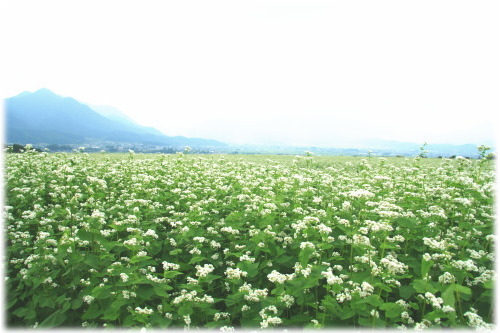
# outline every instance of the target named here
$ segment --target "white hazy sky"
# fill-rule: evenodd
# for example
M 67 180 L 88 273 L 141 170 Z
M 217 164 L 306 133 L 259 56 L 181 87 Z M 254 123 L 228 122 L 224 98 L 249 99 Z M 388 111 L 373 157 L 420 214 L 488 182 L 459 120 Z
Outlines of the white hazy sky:
M 93 104 L 112 105 L 142 124 L 155 127 L 170 135 L 211 138 L 228 142 L 277 143 L 334 146 L 349 139 L 376 138 L 415 142 L 492 144 L 497 126 L 499 103 L 499 16 L 498 1 L 406 1 L 313 1 L 144 1 L 38 1 L 2 0 L 1 5 L 1 92 L 3 98 L 44 87 L 62 95 Z

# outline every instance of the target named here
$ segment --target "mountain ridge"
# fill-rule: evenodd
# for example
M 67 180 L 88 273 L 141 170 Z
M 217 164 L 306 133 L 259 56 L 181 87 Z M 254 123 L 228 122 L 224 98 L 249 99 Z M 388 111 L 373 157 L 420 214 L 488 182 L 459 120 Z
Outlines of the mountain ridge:
M 222 146 L 226 144 L 216 140 L 198 138 L 188 138 L 180 136 L 168 136 L 156 129 L 139 125 L 130 118 L 125 121 L 107 117 L 86 104 L 82 103 L 71 97 L 64 97 L 56 94 L 45 87 L 34 92 L 24 92 L 5 100 L 6 120 L 6 143 L 35 144 L 79 144 L 98 141 L 107 142 L 169 146 Z

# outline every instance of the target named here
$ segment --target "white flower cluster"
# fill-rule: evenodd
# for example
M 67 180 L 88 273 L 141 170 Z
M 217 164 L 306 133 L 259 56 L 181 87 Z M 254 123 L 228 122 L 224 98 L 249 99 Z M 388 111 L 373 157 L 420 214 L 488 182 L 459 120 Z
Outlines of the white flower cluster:
M 243 277 L 247 276 L 248 273 L 238 268 L 232 268 L 230 267 L 226 269 L 225 274 L 226 275 L 228 279 L 241 279 L 241 277 Z
M 153 309 L 148 308 L 146 307 L 144 308 L 136 307 L 134 311 L 139 314 L 151 315 L 154 312 Z
M 83 301 L 88 304 L 91 304 L 95 298 L 94 297 L 89 295 L 85 295 L 84 297 L 83 295 Z
M 182 289 L 180 295 L 174 298 L 173 302 L 174 304 L 178 304 L 185 301 L 199 303 L 210 303 L 208 304 L 214 303 L 214 298 L 208 295 L 204 295 L 203 297 L 197 297 L 197 292 L 195 291 L 188 291 L 184 289 Z
M 443 284 L 449 284 L 454 283 L 455 279 L 454 275 L 448 272 L 444 272 L 441 276 L 438 277 L 438 281 Z
M 226 312 L 218 312 L 214 314 L 214 321 L 217 321 L 221 319 L 222 318 L 229 318 L 230 316 L 230 314 Z
M 152 237 L 156 239 L 158 239 L 158 235 L 156 234 L 155 230 L 151 229 L 149 229 L 144 233 L 143 232 L 142 236 L 148 236 Z
M 126 290 L 122 290 L 122 295 L 124 299 L 130 299 L 130 297 L 134 297 L 133 298 L 137 297 L 137 294 L 134 292 L 133 292 Z
M 485 323 L 483 319 L 477 314 L 477 310 L 473 309 L 475 308 L 470 308 L 470 311 L 464 313 L 464 317 L 466 317 L 467 318 L 469 327 L 476 328 L 474 329 L 481 330 L 496 330 L 496 325 L 492 324 Z
M 121 278 L 123 282 L 127 282 L 129 278 L 129 276 L 125 273 L 120 273 L 120 278 Z
M 295 298 L 292 296 L 287 294 L 283 294 L 279 296 L 280 303 L 281 302 L 283 302 L 287 308 L 290 308 L 293 304 L 295 302 Z
M 440 250 L 446 250 L 447 246 L 447 242 L 446 240 L 442 240 L 440 241 L 432 238 L 426 237 L 424 237 L 423 240 L 424 244 L 428 246 L 433 249 Z
M 195 267 L 197 271 L 196 274 L 196 276 L 201 277 L 205 277 L 214 270 L 214 266 L 211 264 L 205 264 L 204 266 L 196 265 L 196 267 Z
M 300 247 L 300 249 L 309 248 L 315 249 L 315 245 L 312 243 L 308 241 L 304 242 L 301 242 Z
M 267 288 L 263 289 L 252 289 L 252 285 L 245 282 L 239 289 L 240 292 L 245 291 L 249 293 L 244 295 L 244 299 L 253 302 L 258 302 L 266 298 L 268 294 L 268 290 Z
M 181 267 L 178 264 L 170 263 L 166 261 L 163 261 L 162 264 L 163 268 L 165 271 L 172 270 L 177 270 Z
M 137 238 L 134 237 L 128 240 L 126 240 L 122 243 L 125 245 L 134 246 L 139 245 Z
M 268 328 L 270 324 L 273 325 L 277 325 L 282 323 L 282 321 L 279 317 L 273 316 L 268 315 L 266 312 L 272 312 L 275 316 L 278 312 L 278 311 L 276 307 L 272 305 L 262 309 L 259 313 L 260 317 L 263 319 L 260 324 L 261 328 Z
M 473 260 L 469 259 L 470 260 L 455 260 L 451 262 L 451 265 L 456 268 L 462 270 L 471 271 L 475 271 L 477 272 L 479 270 Z
M 330 267 L 325 271 L 321 272 L 321 275 L 327 279 L 327 284 L 331 285 L 334 284 L 343 284 L 344 281 L 343 280 L 340 276 L 337 276 L 332 273 L 332 268 Z
M 365 220 L 364 223 L 369 230 L 373 232 L 384 231 L 392 231 L 393 229 L 393 227 L 386 222 L 377 222 L 369 220 Z
M 496 275 L 495 271 L 493 270 L 485 270 L 477 277 L 473 280 L 467 283 L 471 286 L 474 285 L 478 285 L 484 283 L 488 281 L 495 281 Z
M 223 227 L 219 230 L 222 232 L 226 232 L 230 234 L 238 234 L 240 233 L 238 229 L 234 229 L 230 226 L 228 227 Z
M 250 252 L 249 250 L 247 253 L 239 257 L 240 262 L 241 261 L 244 261 L 255 262 L 256 258 L 251 257 L 249 256 Z
M 282 274 L 275 270 L 273 270 L 269 275 L 268 273 L 267 277 L 271 282 L 279 284 L 283 284 L 286 281 L 293 280 L 291 279 L 295 278 L 295 273 L 289 274 Z
M 359 189 L 355 190 L 352 190 L 346 193 L 347 196 L 353 198 L 370 198 L 375 196 L 375 194 L 367 190 L 363 189 Z
M 425 295 L 426 302 L 432 305 L 434 308 L 441 309 L 442 303 L 443 305 L 443 300 L 441 297 L 437 297 L 433 294 L 429 292 L 426 292 Z
M 386 257 L 381 259 L 380 262 L 381 266 L 385 268 L 389 273 L 393 275 L 400 274 L 404 274 L 408 266 L 400 262 L 392 255 L 387 255 Z

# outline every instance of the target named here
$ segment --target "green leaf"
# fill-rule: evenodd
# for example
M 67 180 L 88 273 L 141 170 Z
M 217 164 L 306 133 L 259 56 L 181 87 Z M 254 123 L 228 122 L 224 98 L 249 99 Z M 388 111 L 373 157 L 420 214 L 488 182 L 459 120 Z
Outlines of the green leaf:
M 416 281 L 415 279 L 412 285 L 416 292 L 420 293 L 424 293 L 429 292 L 434 293 L 438 291 L 437 289 L 433 287 L 433 285 L 431 281 L 426 281 L 421 279 L 417 279 Z
M 115 320 L 120 316 L 120 312 L 121 308 L 122 307 L 128 303 L 128 301 L 124 299 L 117 299 L 108 307 L 102 318 L 102 319 L 107 320 Z
M 418 222 L 419 221 L 414 218 L 408 218 L 403 217 L 393 220 L 402 227 L 411 229 L 415 227 L 418 223 Z
M 24 307 L 25 308 L 20 308 L 12 312 L 15 316 L 20 317 L 26 319 L 34 319 L 36 316 L 36 312 L 35 310 L 30 308 Z
M 190 261 L 189 260 L 188 264 L 192 264 L 200 262 L 207 259 L 204 258 L 206 257 L 199 256 L 195 256 L 193 257 L 192 257 Z
M 89 319 L 94 319 L 98 317 L 98 316 L 102 314 L 102 312 L 99 308 L 98 304 L 96 303 L 92 303 L 87 310 L 82 316 L 81 318 L 84 320 Z
M 299 254 L 299 261 L 301 265 L 305 267 L 307 264 L 309 260 L 313 252 L 314 254 L 315 249 L 309 247 L 305 247 L 303 250 L 302 248 Z
M 74 309 L 78 309 L 83 303 L 83 301 L 81 297 L 76 297 L 78 298 L 73 299 L 71 303 L 71 308 Z
M 54 327 L 58 326 L 62 324 L 66 318 L 65 311 L 59 310 L 58 310 L 52 314 L 39 324 L 39 327 L 47 328 Z
M 163 275 L 164 275 L 164 278 L 174 278 L 176 276 L 183 274 L 183 273 L 176 271 L 165 271 Z
M 454 292 L 455 290 L 453 285 L 451 285 L 441 294 L 441 298 L 443 299 L 443 304 L 446 305 L 453 307 L 455 307 L 455 297 Z
M 168 253 L 172 256 L 175 256 L 181 253 L 182 253 L 182 249 L 176 249 L 171 251 Z
M 389 243 L 382 243 L 379 247 L 382 249 L 395 249 L 397 248 L 396 245 Z
M 174 289 L 170 286 L 165 284 L 154 284 L 153 287 L 154 291 L 157 296 L 164 297 L 169 297 L 169 295 L 166 291 Z
M 333 314 L 339 312 L 339 311 L 341 308 L 336 299 L 330 296 L 331 295 L 326 295 L 323 299 L 322 304 L 326 311 Z
M 458 292 L 463 293 L 469 295 L 471 295 L 471 289 L 468 287 L 457 284 L 454 284 L 455 290 Z
M 39 306 L 42 307 L 54 308 L 56 304 L 55 303 L 54 299 L 50 297 L 40 297 L 39 302 Z
M 494 295 L 492 290 L 488 289 L 483 292 L 477 300 L 477 301 L 486 303 L 491 304 L 493 299 Z
M 349 308 L 345 310 L 344 309 L 340 316 L 341 321 L 342 320 L 345 320 L 351 318 L 355 315 L 355 312 L 351 309 Z
M 253 263 L 249 261 L 242 261 L 237 264 L 237 267 L 244 271 L 245 271 L 248 273 L 248 277 L 252 277 L 256 276 L 259 272 L 259 263 Z
M 379 289 L 389 292 L 393 291 L 391 290 L 393 289 L 385 284 L 378 282 L 373 285 L 376 289 L 376 287 L 381 288 Z
M 296 293 L 296 303 L 299 305 L 306 305 L 306 304 L 314 301 L 314 294 L 310 293 L 307 293 L 299 292 L 298 295 Z
M 99 258 L 97 255 L 90 253 L 89 253 L 85 255 L 84 263 L 85 263 L 91 267 L 92 268 L 99 268 Z
M 134 256 L 130 259 L 130 263 L 137 263 L 145 261 L 152 258 L 153 257 L 147 256 Z
M 9 309 L 17 303 L 18 299 L 19 298 L 14 298 L 10 300 L 9 299 L 6 309 Z
M 422 259 L 421 266 L 421 273 L 422 277 L 426 277 L 428 274 L 430 270 L 430 269 L 434 264 L 435 263 L 431 260 L 428 261 L 424 259 Z
M 210 283 L 215 280 L 219 279 L 223 276 L 211 274 L 209 274 L 205 277 L 200 278 L 200 281 L 202 281 L 206 283 Z
M 71 306 L 71 302 L 69 301 L 65 301 L 62 305 L 61 309 L 64 313 L 65 312 L 69 309 L 70 309 Z
M 318 279 L 311 275 L 306 278 L 307 277 L 300 277 L 292 280 L 287 283 L 292 286 L 293 286 L 295 290 L 291 293 L 297 296 L 300 296 L 300 294 L 303 294 L 303 290 L 311 288 L 317 286 L 319 283 Z
M 415 294 L 416 291 L 415 290 L 412 286 L 403 286 L 399 287 L 399 292 L 400 296 L 404 299 L 408 299 Z
M 243 294 L 240 292 L 237 293 L 228 295 L 225 301 L 226 306 L 231 306 L 235 304 L 238 304 L 243 298 Z
M 488 280 L 490 281 L 487 281 L 483 283 L 483 287 L 486 289 L 492 289 L 494 288 L 494 284 L 492 280 Z
M 385 316 L 388 318 L 394 318 L 399 317 L 404 310 L 404 308 L 400 305 L 396 303 L 384 303 L 380 308 L 381 310 L 385 310 Z
M 282 255 L 274 259 L 274 262 L 277 263 L 282 264 L 290 262 L 293 260 L 293 257 L 288 255 Z
M 180 316 L 189 315 L 193 313 L 193 310 L 191 305 L 186 303 L 183 303 L 179 308 L 177 312 Z
M 253 328 L 261 326 L 259 324 L 261 320 L 261 319 L 257 317 L 252 317 L 254 318 L 242 318 L 241 321 L 241 327 L 244 328 Z
M 366 303 L 371 305 L 375 307 L 378 307 L 383 304 L 383 302 L 379 295 L 374 294 L 369 296 L 368 296 L 356 302 L 358 304 L 362 304 Z
M 140 284 L 136 292 L 137 293 L 137 297 L 144 300 L 149 300 L 154 293 L 155 292 L 154 287 L 150 285 L 142 284 L 141 286 Z
M 105 299 L 111 296 L 111 286 L 109 285 L 105 285 L 103 286 L 98 286 L 93 289 L 91 295 L 97 299 Z
M 123 321 L 122 326 L 125 327 L 130 327 L 137 323 L 136 322 L 133 315 L 127 315 Z
M 372 327 L 373 323 L 373 320 L 371 318 L 359 317 L 358 319 L 358 323 L 362 326 L 368 327 Z

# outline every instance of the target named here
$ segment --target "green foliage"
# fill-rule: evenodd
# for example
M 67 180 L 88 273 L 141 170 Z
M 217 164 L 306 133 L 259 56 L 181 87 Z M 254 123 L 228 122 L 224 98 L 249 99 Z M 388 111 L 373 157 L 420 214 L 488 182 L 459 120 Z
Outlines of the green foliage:
M 31 152 L 6 155 L 6 195 L 5 224 L 7 240 L 6 303 L 8 325 L 29 327 L 206 328 L 210 329 L 291 327 L 310 328 L 350 327 L 395 328 L 487 327 L 492 321 L 493 275 L 493 164 L 485 158 L 478 160 L 389 159 L 323 158 L 316 156 L 280 157 L 174 155 L 52 154 Z

